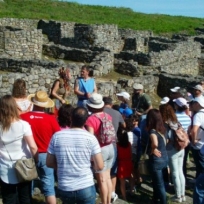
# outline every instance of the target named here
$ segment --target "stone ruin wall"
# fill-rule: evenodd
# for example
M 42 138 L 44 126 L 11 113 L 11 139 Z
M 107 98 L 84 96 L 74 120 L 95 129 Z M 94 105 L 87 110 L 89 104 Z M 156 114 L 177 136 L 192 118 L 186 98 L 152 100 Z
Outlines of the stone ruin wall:
M 48 92 L 57 76 L 58 69 L 63 63 L 58 63 L 59 59 L 76 61 L 78 63 L 68 63 L 73 76 L 71 83 L 72 87 L 75 79 L 79 73 L 82 62 L 87 63 L 94 71 L 95 76 L 106 74 L 112 70 L 114 66 L 134 78 L 130 80 L 120 79 L 117 84 L 110 82 L 100 83 L 98 87 L 100 92 L 105 95 L 109 95 L 113 96 L 116 90 L 125 89 L 131 92 L 133 82 L 143 83 L 146 90 L 150 92 L 154 92 L 165 85 L 167 80 L 160 80 L 162 76 L 161 72 L 171 73 L 174 79 L 179 74 L 191 75 L 195 76 L 200 73 L 203 73 L 204 67 L 204 61 L 200 57 L 202 41 L 202 36 L 197 39 L 190 37 L 181 37 L 175 36 L 171 39 L 166 39 L 159 37 L 153 37 L 152 31 L 135 31 L 128 29 L 119 29 L 114 25 L 87 25 L 70 22 L 44 21 L 45 20 L 7 19 L 0 19 L 0 26 L 4 27 L 0 32 L 0 70 L 18 73 L 3 74 L 0 78 L 0 91 L 2 95 L 10 92 L 14 80 L 18 78 L 24 78 L 28 85 L 28 93 L 33 93 L 37 90 L 45 88 Z M 41 60 L 41 54 L 52 57 L 57 59 L 57 62 L 52 62 Z M 172 83 L 168 83 L 167 87 L 172 88 L 176 82 L 172 79 Z M 19 44 L 30 44 L 30 51 L 24 47 Z M 6 56 L 6 51 L 10 51 L 10 57 Z M 73 97 L 74 104 L 77 98 Z M 162 96 L 161 91 L 157 92 Z M 26 52 L 25 56 L 21 54 Z M 188 75 L 185 80 L 188 81 Z
M 42 34 L 41 30 L 34 29 L 32 30 L 23 30 L 11 31 L 2 27 L 0 27 L 0 44 L 1 54 L 4 56 L 16 58 L 27 59 L 41 59 L 43 38 L 42 39 Z

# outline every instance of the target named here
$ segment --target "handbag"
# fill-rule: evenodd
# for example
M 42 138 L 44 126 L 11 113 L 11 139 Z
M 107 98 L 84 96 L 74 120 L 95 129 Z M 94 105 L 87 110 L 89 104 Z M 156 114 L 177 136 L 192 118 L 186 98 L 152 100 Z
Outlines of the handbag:
M 149 155 L 147 153 L 147 149 L 149 141 L 149 138 L 145 149 L 145 151 L 143 155 L 142 155 L 138 165 L 138 169 L 140 173 L 141 174 L 146 175 L 150 175 L 149 164 Z
M 35 162 L 33 158 L 24 158 L 24 157 L 16 161 L 15 166 L 14 164 L 15 168 L 17 177 L 19 182 L 22 182 L 31 181 L 37 178 L 38 178 L 37 168 L 36 167 Z
M 23 182 L 31 181 L 37 178 L 38 178 L 37 168 L 36 167 L 35 162 L 33 158 L 29 158 L 23 157 L 15 162 L 14 166 L 18 180 L 20 183 Z M 1 140 L 9 156 L 10 160 L 14 163 L 6 147 L 6 146 L 2 140 Z

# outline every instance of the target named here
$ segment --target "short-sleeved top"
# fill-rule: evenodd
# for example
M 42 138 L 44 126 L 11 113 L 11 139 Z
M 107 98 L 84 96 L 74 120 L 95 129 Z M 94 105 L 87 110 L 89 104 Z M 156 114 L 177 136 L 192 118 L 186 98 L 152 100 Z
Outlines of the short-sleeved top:
M 31 125 L 31 128 L 33 133 L 34 139 L 37 145 L 39 153 L 46 153 L 51 138 L 54 133 L 60 130 L 60 127 L 55 117 L 46 113 L 42 112 L 32 111 L 34 112 L 26 112 L 28 113 L 21 114 L 21 118 L 26 121 Z
M 193 125 L 199 126 L 197 137 L 196 139 L 200 140 L 194 145 L 191 146 L 195 149 L 201 149 L 204 144 L 204 129 L 203 131 L 204 125 L 204 109 L 201 109 L 200 111 L 196 113 L 193 117 Z
M 128 141 L 129 141 L 131 145 L 131 149 L 133 154 L 137 154 L 137 147 L 138 137 L 131 131 L 130 131 L 126 134 L 128 134 Z
M 142 94 L 138 96 L 134 94 L 132 97 L 132 108 L 136 108 L 137 111 L 142 113 L 148 109 L 151 105 L 152 104 L 151 101 L 150 97 L 147 94 L 143 93 Z
M 94 132 L 94 134 L 97 138 L 100 133 L 101 123 L 101 122 L 99 118 L 96 118 L 98 117 L 94 115 L 96 114 L 91 114 L 93 115 L 89 116 L 85 124 L 85 125 L 90 127 L 93 128 Z M 104 117 L 104 112 L 97 114 L 100 115 L 102 117 Z M 106 113 L 109 119 L 112 120 L 112 117 L 108 114 Z M 103 146 L 102 144 L 99 145 Z
M 74 191 L 86 188 L 94 185 L 93 174 L 91 170 L 91 157 L 101 152 L 101 149 L 97 140 L 96 137 L 85 130 L 81 129 L 69 129 L 67 130 L 60 131 L 54 134 L 50 142 L 48 150 L 49 153 L 55 155 L 57 163 L 58 187 L 60 189 L 64 191 Z
M 112 122 L 116 133 L 117 133 L 119 125 L 120 124 L 126 123 L 125 122 L 122 116 L 119 111 L 117 111 L 111 108 L 105 107 L 104 107 L 103 111 L 108 114 L 112 117 Z
M 92 78 L 88 78 L 85 82 L 84 79 L 81 77 L 80 76 L 77 80 L 79 88 L 79 92 L 80 91 L 84 93 L 88 93 L 92 94 L 94 92 L 95 84 L 95 80 Z M 86 97 L 84 96 L 78 96 L 79 99 L 86 99 Z
M 30 158 L 31 156 L 30 150 L 26 142 L 23 138 L 26 137 L 32 136 L 32 132 L 30 126 L 26 121 L 20 120 L 19 121 L 13 122 L 10 127 L 8 131 L 6 131 L 0 132 L 0 176 L 2 181 L 6 183 L 13 184 L 19 183 L 16 174 L 14 167 L 15 162 L 23 157 L 25 157 Z

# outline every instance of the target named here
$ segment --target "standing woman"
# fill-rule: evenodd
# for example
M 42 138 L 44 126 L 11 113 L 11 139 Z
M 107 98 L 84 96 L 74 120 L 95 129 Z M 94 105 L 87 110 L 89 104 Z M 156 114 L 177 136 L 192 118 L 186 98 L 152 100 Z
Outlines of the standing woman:
M 22 204 L 31 204 L 31 182 L 27 182 L 19 183 L 15 171 L 14 166 L 15 162 L 23 157 L 31 158 L 29 157 L 33 156 L 36 162 L 38 161 L 38 153 L 36 144 L 33 137 L 30 125 L 26 122 L 20 119 L 16 103 L 14 99 L 11 95 L 4 95 L 0 100 L 0 169 L 1 167 L 0 175 L 0 179 L 1 193 L 3 200 L 4 204 L 16 204 L 16 195 L 18 195 L 19 203 Z
M 12 92 L 12 96 L 13 96 L 17 104 L 17 106 L 19 114 L 25 113 L 31 111 L 32 111 L 33 107 L 32 101 L 31 103 L 27 98 L 26 89 L 26 82 L 22 79 L 18 79 L 14 82 Z
M 149 141 L 151 149 L 150 150 L 150 160 L 151 166 L 150 166 L 153 185 L 153 203 L 158 203 L 159 200 L 161 204 L 165 204 L 167 203 L 166 198 L 166 194 L 162 170 L 166 167 L 168 162 L 168 158 L 166 150 L 166 140 L 164 135 L 166 130 L 160 113 L 159 110 L 155 109 L 150 109 L 147 115 L 146 124 L 147 129 L 149 133 Z
M 58 111 L 61 105 L 66 103 L 66 98 L 70 90 L 69 80 L 71 79 L 71 76 L 69 68 L 64 69 L 64 67 L 63 67 L 59 70 L 58 75 L 59 73 L 59 79 L 55 80 L 55 81 L 51 89 L 51 93 L 50 95 L 51 99 L 53 99 L 55 103 L 54 113 L 57 117 Z

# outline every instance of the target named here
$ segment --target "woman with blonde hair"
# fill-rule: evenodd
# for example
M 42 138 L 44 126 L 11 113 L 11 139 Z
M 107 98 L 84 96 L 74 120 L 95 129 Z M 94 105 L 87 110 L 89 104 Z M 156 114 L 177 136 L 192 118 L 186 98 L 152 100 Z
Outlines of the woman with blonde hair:
M 33 107 L 33 104 L 27 99 L 26 88 L 26 82 L 22 79 L 19 79 L 15 80 L 15 81 L 13 85 L 12 94 L 12 95 L 14 98 L 17 104 L 19 114 L 20 114 L 31 111 Z
M 30 125 L 26 122 L 20 119 L 18 111 L 17 105 L 14 99 L 11 95 L 4 95 L 0 100 L 0 165 L 1 169 L 0 174 L 0 182 L 2 199 L 4 204 L 9 204 L 16 203 L 16 195 L 18 195 L 19 203 L 24 204 L 31 204 L 31 182 L 26 182 L 20 183 L 17 178 L 14 166 L 17 160 L 22 159 L 20 158 L 25 157 L 30 158 L 32 155 L 37 163 L 38 159 L 38 152 L 36 144 L 33 138 L 32 131 Z

